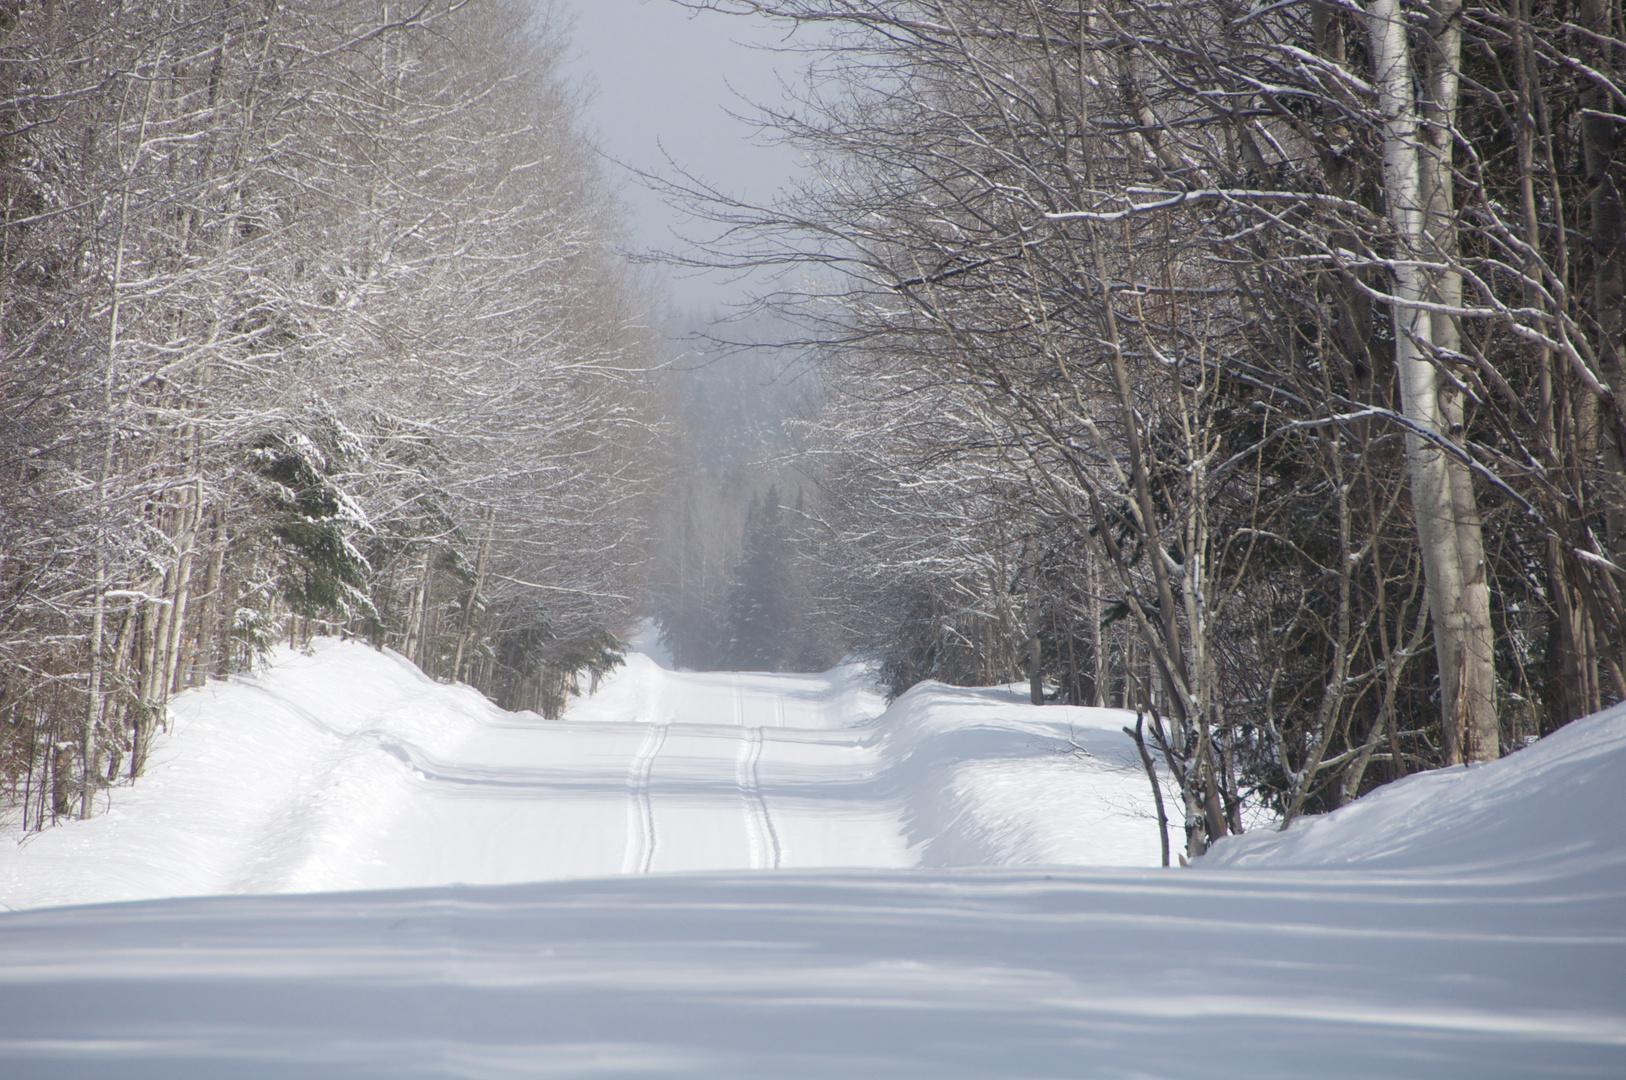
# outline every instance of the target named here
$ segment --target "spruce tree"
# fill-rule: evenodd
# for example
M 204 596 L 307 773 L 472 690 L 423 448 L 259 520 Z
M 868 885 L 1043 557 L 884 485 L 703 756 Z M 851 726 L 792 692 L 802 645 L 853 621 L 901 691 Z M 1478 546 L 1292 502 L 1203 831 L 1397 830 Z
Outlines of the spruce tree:
M 787 539 L 777 489 L 772 486 L 762 499 L 754 499 L 748 512 L 741 558 L 730 590 L 727 617 L 729 666 L 738 670 L 778 670 L 784 658 L 791 613 L 787 585 L 788 563 Z

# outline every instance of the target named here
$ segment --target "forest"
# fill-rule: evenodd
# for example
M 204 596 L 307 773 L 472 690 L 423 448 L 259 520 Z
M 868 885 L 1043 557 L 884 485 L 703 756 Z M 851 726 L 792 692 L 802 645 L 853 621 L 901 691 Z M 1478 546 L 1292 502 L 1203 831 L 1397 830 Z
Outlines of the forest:
M 514 0 L 11 1 L 0 6 L 0 351 L 0 779 L 28 829 L 94 812 L 98 791 L 142 773 L 169 694 L 246 667 L 271 644 L 338 632 L 398 650 L 434 677 L 555 718 L 571 694 L 615 665 L 632 620 L 651 614 L 682 665 L 815 671 L 850 656 L 871 659 L 892 696 L 920 682 L 1027 684 L 1032 701 L 1133 709 L 1132 739 L 1179 789 L 1186 855 L 1256 824 L 1326 811 L 1409 772 L 1498 758 L 1626 694 L 1626 238 L 1626 32 L 1619 0 L 1294 0 L 1251 4 L 1222 0 L 676 0 L 688 7 L 773 22 L 805 79 L 795 104 L 760 111 L 761 131 L 798 149 L 807 170 L 770 204 L 747 203 L 680 173 L 651 180 L 716 231 L 679 264 L 776 275 L 756 309 L 703 327 L 683 359 L 650 316 L 657 298 L 619 255 L 624 225 L 559 67 L 564 38 L 543 9 Z
M 246 668 L 269 644 L 340 632 L 399 650 L 436 678 L 470 683 L 506 706 L 556 715 L 575 685 L 616 663 L 646 543 L 641 500 L 662 468 L 647 291 L 616 254 L 624 222 L 578 121 L 581 93 L 558 73 L 563 38 L 538 6 L 511 0 L 154 0 L 13 1 L 0 5 L 0 671 L 0 780 L 26 831 L 92 811 L 107 784 L 142 775 L 170 693 Z
M 1622 412 L 1626 37 L 1616 0 L 1463 2 L 900 0 L 697 0 L 687 6 L 775 22 L 810 73 L 794 105 L 761 109 L 762 129 L 803 153 L 807 177 L 769 205 L 737 201 L 690 177 L 668 179 L 667 190 L 717 227 L 698 264 L 776 271 L 778 286 L 763 304 L 794 324 L 819 373 L 821 401 L 797 421 L 798 472 L 810 490 L 792 557 L 808 584 L 799 603 L 861 654 L 877 657 L 893 694 L 927 678 L 966 685 L 1029 681 L 1033 700 L 1126 706 L 1141 718 L 1131 733 L 1180 787 L 1188 855 L 1254 823 L 1327 810 L 1408 772 L 1496 758 L 1626 695 L 1626 418 Z

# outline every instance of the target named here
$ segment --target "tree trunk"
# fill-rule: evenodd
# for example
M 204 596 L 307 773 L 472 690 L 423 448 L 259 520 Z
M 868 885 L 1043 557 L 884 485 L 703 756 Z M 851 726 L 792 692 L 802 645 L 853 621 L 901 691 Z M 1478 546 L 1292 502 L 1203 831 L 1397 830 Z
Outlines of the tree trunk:
M 191 590 L 191 581 L 201 520 L 201 483 L 195 481 L 190 505 L 183 505 L 181 516 L 182 529 L 179 537 L 180 555 L 175 577 L 175 587 L 171 599 L 173 609 L 168 638 L 165 643 L 157 698 L 162 709 L 169 695 L 179 690 L 178 684 Z
M 1617 560 L 1626 557 L 1626 446 L 1619 445 L 1626 421 L 1621 414 L 1621 395 L 1626 392 L 1626 233 L 1626 164 L 1622 151 L 1622 110 L 1596 78 L 1584 84 L 1580 125 L 1591 222 L 1590 237 L 1593 250 L 1592 315 L 1597 323 L 1599 376 L 1614 392 L 1599 411 L 1603 498 L 1607 552 Z M 1618 0 L 1579 0 L 1580 21 L 1604 40 L 1617 36 Z M 1588 59 L 1606 74 L 1619 75 L 1619 39 L 1613 49 L 1588 47 Z
M 1027 629 L 1027 670 L 1031 705 L 1040 706 L 1044 705 L 1043 666 L 1042 643 L 1040 633 L 1040 584 L 1035 543 L 1035 553 L 1029 557 L 1028 582 L 1026 601 Z
M 1450 290 L 1461 291 L 1458 275 L 1426 272 L 1419 262 L 1451 255 L 1448 172 L 1445 153 L 1425 152 L 1415 101 L 1407 27 L 1398 0 L 1377 0 L 1368 7 L 1368 32 L 1379 92 L 1383 141 L 1386 210 L 1394 233 L 1393 269 L 1395 356 L 1404 414 L 1416 426 L 1405 433 L 1412 502 L 1433 626 L 1440 681 L 1443 740 L 1447 764 L 1499 757 L 1493 639 L 1480 523 L 1467 470 L 1436 440 L 1457 440 L 1462 432 L 1462 406 L 1454 393 L 1443 394 L 1430 354 L 1436 349 L 1436 317 L 1415 304 L 1455 302 Z M 1430 67 L 1447 67 L 1451 74 L 1430 80 L 1430 114 L 1437 117 L 1443 147 L 1448 147 L 1455 110 L 1457 52 L 1454 29 L 1436 41 L 1440 52 Z M 1444 344 L 1455 352 L 1454 332 Z
M 462 611 L 462 626 L 456 650 L 451 678 L 454 683 L 464 679 L 463 666 L 465 655 L 473 635 L 474 610 L 484 587 L 487 566 L 494 528 L 494 512 L 488 511 L 486 515 L 486 530 L 478 552 L 474 583 Z
M 194 658 L 189 684 L 193 686 L 203 685 L 217 665 L 216 653 L 222 604 L 221 599 L 224 557 L 226 544 L 225 522 L 217 510 L 212 533 L 210 556 L 205 579 L 204 607 L 197 632 L 197 654 Z
M 1146 746 L 1143 733 L 1144 717 L 1138 714 L 1136 726 L 1132 729 L 1127 726 L 1123 727 L 1124 732 L 1134 740 L 1143 766 L 1151 786 L 1157 817 L 1161 847 L 1161 865 L 1166 868 L 1170 866 L 1170 846 L 1166 811 L 1154 762 Z
M 68 744 L 59 744 L 54 747 L 52 754 L 52 778 L 51 791 L 53 819 L 71 815 L 74 811 L 74 796 L 75 792 L 74 773 L 74 751 Z

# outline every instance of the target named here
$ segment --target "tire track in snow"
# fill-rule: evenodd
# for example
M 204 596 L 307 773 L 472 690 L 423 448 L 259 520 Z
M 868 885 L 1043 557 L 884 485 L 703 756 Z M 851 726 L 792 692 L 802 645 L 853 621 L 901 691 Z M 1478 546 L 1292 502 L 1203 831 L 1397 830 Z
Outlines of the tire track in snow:
M 746 728 L 736 765 L 737 780 L 745 806 L 745 821 L 749 859 L 752 869 L 779 868 L 782 855 L 779 840 L 760 784 L 759 765 L 764 746 L 764 733 L 762 727 Z
M 658 844 L 649 785 L 655 760 L 666 740 L 669 724 L 659 723 L 654 725 L 630 763 L 628 777 L 629 799 L 626 844 L 622 867 L 622 874 L 649 873 Z

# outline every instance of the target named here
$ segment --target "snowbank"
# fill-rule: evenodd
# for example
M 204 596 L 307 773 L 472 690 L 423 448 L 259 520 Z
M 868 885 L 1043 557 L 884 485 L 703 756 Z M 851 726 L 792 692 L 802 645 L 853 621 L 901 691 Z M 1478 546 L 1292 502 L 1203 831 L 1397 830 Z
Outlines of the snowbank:
M 1162 857 L 1151 789 L 1135 748 L 1122 729 L 1135 721 L 1132 711 L 1064 706 L 1033 707 L 1026 699 L 1026 688 L 960 688 L 924 682 L 901 696 L 875 724 L 921 867 L 1050 865 L 1157 866 Z M 1177 805 L 1167 790 L 1168 806 Z
M 278 647 L 260 673 L 185 691 L 171 699 L 169 730 L 157 737 L 147 773 L 139 782 L 106 792 L 93 819 L 63 823 L 16 845 L 0 843 L 0 903 L 12 908 L 209 893 L 288 892 L 334 886 L 335 872 L 368 856 L 360 848 L 413 796 L 412 756 L 449 753 L 481 725 L 504 714 L 468 687 L 438 685 L 401 656 L 331 639 L 319 639 L 305 652 Z
M 700 870 L 867 867 L 1157 866 L 1160 853 L 1150 789 L 1118 710 L 1030 706 L 1017 690 L 921 684 L 887 707 L 860 665 L 809 676 L 675 672 L 641 650 L 558 721 L 500 711 L 470 689 L 436 684 L 399 656 L 354 643 L 320 639 L 306 652 L 280 648 L 258 673 L 178 694 L 144 780 L 109 792 L 103 813 L 0 848 L 0 904 L 15 908 L 167 896 L 501 883 Z M 1568 725 L 1530 748 L 1493 764 L 1414 775 L 1328 815 L 1224 840 L 1197 865 L 1204 869 L 1331 869 L 1543 877 L 1626 872 L 1626 847 L 1614 826 L 1626 764 L 1626 708 Z
M 279 647 L 259 672 L 177 694 L 144 779 L 106 792 L 99 815 L 0 847 L 0 904 L 15 908 L 186 895 L 299 892 L 589 878 L 626 873 L 771 868 L 1158 864 L 1159 846 L 1147 783 L 1116 711 L 1029 706 L 1007 690 L 922 685 L 887 709 L 865 668 L 852 664 L 818 675 L 677 672 L 639 651 L 589 695 L 573 702 L 563 722 L 501 711 L 469 688 L 436 684 L 397 654 L 325 638 L 302 652 Z
M 1384 786 L 1330 814 L 1301 818 L 1284 831 L 1258 830 L 1222 841 L 1199 863 L 1206 868 L 1324 868 L 1540 876 L 1605 873 L 1619 877 L 1626 866 L 1626 844 L 1619 821 L 1626 798 L 1626 704 L 1567 725 L 1532 746 L 1495 762 L 1416 774 Z

